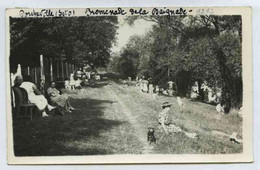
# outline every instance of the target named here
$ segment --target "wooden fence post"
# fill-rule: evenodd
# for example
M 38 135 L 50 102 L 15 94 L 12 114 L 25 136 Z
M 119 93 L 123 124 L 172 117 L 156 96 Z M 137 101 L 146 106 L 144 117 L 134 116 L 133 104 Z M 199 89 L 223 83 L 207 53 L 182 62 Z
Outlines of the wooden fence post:
M 43 59 L 43 55 L 40 55 L 40 71 L 41 79 L 45 78 L 44 77 L 44 68 Z
M 68 64 L 68 71 L 69 73 L 68 77 L 70 77 L 71 71 L 71 66 L 69 62 Z
M 52 58 L 50 58 L 50 71 L 51 81 L 53 81 L 53 67 Z
M 61 59 L 61 75 L 62 73 L 61 77 L 62 75 L 62 80 L 64 80 L 64 70 L 63 61 Z
M 34 70 L 35 78 L 35 83 L 37 86 L 37 68 L 36 66 Z
M 40 79 L 39 83 L 40 81 L 39 88 L 39 89 L 42 93 L 43 95 L 45 92 L 45 84 L 46 82 L 44 70 L 44 63 L 43 56 L 41 53 L 40 58 Z
M 27 70 L 27 74 L 30 75 L 30 69 L 28 65 Z
M 56 65 L 57 63 L 57 78 L 59 78 L 59 62 L 57 61 Z
M 22 73 L 21 64 L 18 64 L 17 70 L 16 74 L 18 75 L 22 75 Z
M 68 78 L 68 63 L 66 61 L 65 66 L 66 74 L 66 78 Z

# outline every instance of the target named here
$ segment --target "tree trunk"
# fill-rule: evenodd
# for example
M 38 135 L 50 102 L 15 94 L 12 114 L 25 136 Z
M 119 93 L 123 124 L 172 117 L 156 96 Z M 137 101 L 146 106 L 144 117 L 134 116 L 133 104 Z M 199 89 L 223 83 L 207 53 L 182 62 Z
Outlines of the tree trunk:
M 221 101 L 225 103 L 228 107 L 231 107 L 231 93 L 230 89 L 232 88 L 230 73 L 228 68 L 226 64 L 226 58 L 222 50 L 223 49 L 217 49 L 216 53 L 217 55 L 217 60 L 219 64 L 221 77 L 222 79 L 222 88 Z M 214 19 L 213 26 L 214 24 L 216 34 L 219 36 L 220 35 L 219 20 L 218 16 L 215 16 Z
M 217 50 L 217 58 L 220 68 L 220 72 L 223 83 L 222 81 L 222 93 L 221 100 L 229 107 L 231 107 L 231 93 L 230 88 L 232 88 L 231 79 L 230 75 L 229 74 L 229 70 L 227 66 L 226 65 L 226 58 L 221 49 L 220 48 L 218 52 Z
M 202 88 L 201 87 L 202 83 L 199 79 L 198 81 L 198 89 L 201 102 L 202 101 L 204 101 L 204 92 Z

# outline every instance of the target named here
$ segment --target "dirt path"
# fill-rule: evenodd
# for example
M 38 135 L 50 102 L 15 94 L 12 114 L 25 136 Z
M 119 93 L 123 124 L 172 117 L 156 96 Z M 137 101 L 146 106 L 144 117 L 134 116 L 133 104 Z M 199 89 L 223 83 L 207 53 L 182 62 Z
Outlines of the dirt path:
M 126 115 L 129 121 L 132 125 L 134 128 L 136 133 L 135 134 L 140 141 L 144 145 L 142 153 L 145 154 L 149 154 L 153 153 L 153 146 L 148 144 L 146 136 L 146 132 L 142 130 L 140 129 L 142 129 L 139 125 L 136 120 L 133 116 L 131 110 L 126 106 L 121 98 L 115 93 L 111 87 L 112 86 L 107 86 L 105 87 L 107 91 L 111 98 L 115 99 L 118 103 L 119 104 L 121 109 L 122 109 L 122 113 Z

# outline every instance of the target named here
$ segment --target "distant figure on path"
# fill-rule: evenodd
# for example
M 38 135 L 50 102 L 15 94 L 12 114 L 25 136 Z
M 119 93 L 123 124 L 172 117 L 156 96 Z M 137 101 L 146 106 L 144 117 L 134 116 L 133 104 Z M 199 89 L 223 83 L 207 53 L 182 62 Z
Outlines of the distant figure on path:
M 223 107 L 222 103 L 219 103 L 216 107 L 217 112 L 220 114 L 224 114 L 224 105 Z
M 139 77 L 137 75 L 136 77 L 136 82 L 140 81 L 139 80 Z
M 68 79 L 69 78 L 66 78 L 64 83 L 65 85 L 65 89 L 70 90 L 71 90 L 70 83 Z
M 75 90 L 75 85 L 74 74 L 71 74 L 69 82 L 69 85 L 71 90 Z
M 88 81 L 91 79 L 91 72 L 86 72 L 86 74 Z
M 143 92 L 148 93 L 148 81 L 146 80 L 141 81 L 143 82 Z
M 83 74 L 82 69 L 83 68 L 79 68 L 78 72 L 77 70 L 76 73 L 76 77 L 79 79 L 83 78 L 82 77 L 82 72 Z
M 101 78 L 99 74 L 96 74 L 95 77 L 96 80 L 99 81 L 101 80 Z
M 141 77 L 139 80 L 139 87 L 142 92 L 143 90 L 143 81 L 142 83 L 143 79 Z
M 169 85 L 169 89 L 172 90 L 173 88 L 173 81 L 170 80 L 167 84 Z
M 149 94 L 153 94 L 154 92 L 154 88 L 153 84 L 150 83 L 149 86 Z
M 82 89 L 81 84 L 82 81 L 81 81 L 78 77 L 76 81 L 75 79 L 75 89 Z
M 177 103 L 179 106 L 183 106 L 184 105 L 180 97 L 177 97 Z
M 167 84 L 169 85 L 169 89 L 168 92 L 169 96 L 173 96 L 173 84 L 174 82 L 170 80 Z
M 160 90 L 158 85 L 156 85 L 155 89 L 155 93 L 158 94 L 159 94 Z

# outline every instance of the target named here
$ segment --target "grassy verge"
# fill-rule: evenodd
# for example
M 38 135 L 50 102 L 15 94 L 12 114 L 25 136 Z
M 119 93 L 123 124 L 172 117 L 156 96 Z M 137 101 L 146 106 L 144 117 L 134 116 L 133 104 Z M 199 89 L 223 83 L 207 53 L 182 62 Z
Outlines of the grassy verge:
M 238 153 L 242 152 L 242 144 L 234 144 L 230 142 L 228 137 L 212 134 L 212 131 L 219 131 L 230 135 L 234 132 L 237 132 L 241 138 L 242 130 L 242 119 L 240 118 L 234 113 L 227 115 L 218 115 L 214 106 L 203 103 L 190 101 L 183 99 L 185 105 L 182 109 L 178 106 L 175 97 L 170 97 L 160 96 L 155 100 L 148 94 L 141 93 L 136 88 L 131 86 L 127 87 L 118 84 L 114 89 L 116 93 L 120 96 L 127 106 L 131 108 L 136 119 L 143 129 L 147 129 L 148 127 L 152 127 L 156 128 L 156 136 L 161 139 L 154 149 L 156 153 L 189 153 L 193 154 L 198 153 L 203 154 Z M 182 133 L 166 136 L 158 129 L 157 115 L 161 110 L 161 104 L 166 101 L 173 103 L 169 117 L 174 124 L 189 132 L 195 132 L 199 134 L 199 139 L 192 139 L 188 138 Z

